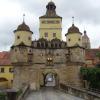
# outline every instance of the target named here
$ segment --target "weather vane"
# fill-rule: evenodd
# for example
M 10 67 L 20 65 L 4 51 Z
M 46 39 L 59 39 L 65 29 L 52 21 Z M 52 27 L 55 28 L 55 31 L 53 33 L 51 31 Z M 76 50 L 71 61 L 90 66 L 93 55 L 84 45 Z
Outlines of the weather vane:
M 23 23 L 25 20 L 25 14 L 23 14 Z
M 74 15 L 72 18 L 72 24 L 74 24 Z

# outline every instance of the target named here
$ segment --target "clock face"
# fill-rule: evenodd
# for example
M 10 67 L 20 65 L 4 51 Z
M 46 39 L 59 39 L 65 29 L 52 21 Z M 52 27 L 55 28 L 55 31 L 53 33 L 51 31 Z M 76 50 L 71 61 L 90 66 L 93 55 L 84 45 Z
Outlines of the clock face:
M 46 20 L 42 21 L 42 24 L 59 24 L 61 22 L 58 20 L 53 21 L 55 20 L 44 21 Z

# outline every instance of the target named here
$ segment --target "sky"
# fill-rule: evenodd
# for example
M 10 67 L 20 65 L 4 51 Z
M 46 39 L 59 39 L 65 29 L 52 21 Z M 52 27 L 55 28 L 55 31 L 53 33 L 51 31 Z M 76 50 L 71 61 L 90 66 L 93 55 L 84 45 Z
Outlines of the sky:
M 14 35 L 13 31 L 17 29 L 18 25 L 22 23 L 23 19 L 23 14 L 25 14 L 25 22 L 30 28 L 32 32 L 33 30 L 33 40 L 39 38 L 39 17 L 45 14 L 46 10 L 46 6 L 50 0 L 0 0 L 0 51 L 6 51 L 10 50 L 11 45 L 13 45 L 14 41 Z M 100 45 L 100 0 L 52 0 L 55 4 L 57 8 L 56 7 L 56 11 L 58 15 L 63 17 L 62 24 L 62 36 L 64 41 L 66 40 L 65 35 L 67 32 L 69 27 L 71 27 L 72 23 L 72 16 L 76 17 L 74 19 L 75 26 L 76 26 L 81 30 L 79 31 L 83 33 L 84 30 L 88 31 L 87 32 L 87 34 L 90 39 L 92 48 L 98 48 Z

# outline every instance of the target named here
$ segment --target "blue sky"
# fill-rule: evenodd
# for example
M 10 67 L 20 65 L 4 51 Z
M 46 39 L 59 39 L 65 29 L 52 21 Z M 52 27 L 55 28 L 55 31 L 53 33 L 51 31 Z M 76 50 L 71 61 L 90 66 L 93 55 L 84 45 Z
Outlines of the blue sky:
M 16 29 L 18 25 L 22 23 L 23 15 L 25 12 L 25 21 L 28 26 L 29 24 L 29 26 L 34 33 L 33 36 L 33 40 L 39 38 L 39 16 L 41 16 L 45 14 L 46 10 L 46 7 L 47 3 L 51 0 L 1 0 L 0 3 L 0 51 L 5 51 L 9 50 L 14 41 L 14 35 L 13 31 Z M 98 48 L 100 45 L 100 0 L 53 0 L 55 3 L 57 7 L 56 12 L 57 10 L 57 14 L 63 17 L 62 26 L 63 30 L 62 32 L 63 40 L 66 40 L 65 35 L 66 34 L 69 27 L 71 26 L 72 22 L 72 16 L 76 17 L 75 18 L 75 24 L 80 30 L 82 32 L 85 30 L 83 29 L 87 30 L 87 34 L 90 38 L 92 48 Z

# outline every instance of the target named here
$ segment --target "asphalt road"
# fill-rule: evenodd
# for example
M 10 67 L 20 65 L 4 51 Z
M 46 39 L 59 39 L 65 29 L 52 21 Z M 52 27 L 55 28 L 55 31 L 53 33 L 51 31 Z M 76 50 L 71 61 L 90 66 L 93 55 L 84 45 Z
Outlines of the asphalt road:
M 85 100 L 68 94 L 66 94 L 62 92 L 49 87 L 50 88 L 44 88 L 39 91 L 31 92 L 25 100 Z

